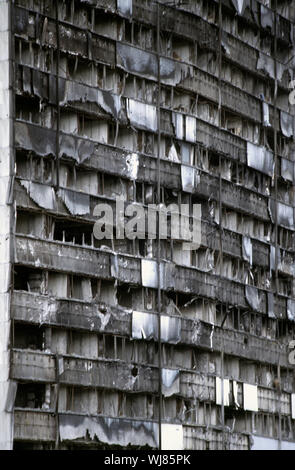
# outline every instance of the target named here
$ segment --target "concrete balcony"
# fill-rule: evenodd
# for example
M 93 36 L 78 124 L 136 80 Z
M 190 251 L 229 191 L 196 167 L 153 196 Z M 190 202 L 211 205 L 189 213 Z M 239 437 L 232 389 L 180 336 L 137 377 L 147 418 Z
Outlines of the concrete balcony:
M 14 291 L 12 301 L 12 316 L 15 321 L 27 322 L 32 324 L 84 330 L 102 333 L 119 335 L 130 339 L 132 335 L 132 311 L 109 306 L 104 308 L 104 314 L 100 312 L 98 304 L 62 299 L 57 299 L 30 293 Z M 266 363 L 276 365 L 279 354 L 282 367 L 289 367 L 288 358 L 289 351 L 287 342 L 281 345 L 276 341 L 244 332 L 214 326 L 198 319 L 194 320 L 181 317 L 180 344 L 193 346 L 206 351 L 222 351 L 226 354 L 256 361 L 260 359 Z M 104 322 L 107 316 L 108 321 Z

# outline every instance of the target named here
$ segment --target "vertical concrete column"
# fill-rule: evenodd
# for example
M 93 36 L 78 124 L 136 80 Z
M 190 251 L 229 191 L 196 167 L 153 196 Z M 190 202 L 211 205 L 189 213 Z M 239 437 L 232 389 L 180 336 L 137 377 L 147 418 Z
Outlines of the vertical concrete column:
M 11 47 L 11 0 L 0 0 L 0 97 L 0 449 L 12 450 L 13 442 L 13 407 L 15 386 L 9 380 L 10 354 L 9 350 L 10 340 L 10 311 L 11 281 L 13 246 L 12 242 L 14 209 L 12 203 L 12 187 L 14 167 L 12 108 L 13 109 L 11 82 L 12 72 Z

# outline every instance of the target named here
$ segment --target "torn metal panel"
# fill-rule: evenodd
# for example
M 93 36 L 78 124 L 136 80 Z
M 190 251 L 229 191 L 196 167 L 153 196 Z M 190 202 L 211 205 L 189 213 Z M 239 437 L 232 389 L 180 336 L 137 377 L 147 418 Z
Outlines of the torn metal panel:
M 264 102 L 262 103 L 263 121 L 263 126 L 265 127 L 269 127 L 271 126 L 270 122 L 269 107 L 268 103 Z
M 258 388 L 257 386 L 244 383 L 243 386 L 243 404 L 244 410 L 258 412 Z
M 294 174 L 294 162 L 286 159 L 285 158 L 281 158 L 281 176 L 286 180 L 293 182 L 295 181 Z
M 20 122 L 15 122 L 15 143 L 16 147 L 32 151 L 38 155 L 42 156 L 55 155 L 56 153 L 56 134 L 53 130 L 40 127 Z
M 132 314 L 132 339 L 141 339 L 152 340 L 158 341 L 158 316 L 155 314 L 143 312 L 134 311 Z M 181 338 L 181 319 L 177 317 L 172 317 L 165 315 L 161 316 L 161 340 L 164 342 L 175 344 L 179 343 Z
M 59 153 L 60 157 L 65 156 L 74 159 L 78 163 L 82 163 L 93 155 L 95 150 L 95 142 L 90 139 L 86 139 L 76 138 L 71 135 L 63 134 L 65 133 L 60 133 L 59 142 Z
M 161 340 L 168 343 L 176 344 L 180 342 L 181 338 L 181 318 L 177 317 L 171 317 L 163 315 L 161 317 Z
M 247 301 L 251 308 L 255 311 L 260 311 L 261 305 L 261 300 L 258 289 L 255 287 L 254 286 L 246 285 L 245 288 L 245 296 Z
M 59 375 L 62 375 L 63 374 L 65 370 L 64 365 L 64 359 L 63 357 L 59 357 L 58 360 L 58 371 Z
M 249 262 L 250 264 L 250 266 L 252 266 L 252 262 L 253 250 L 251 238 L 246 236 L 243 236 L 242 239 L 242 252 L 243 258 L 244 260 Z
M 273 152 L 269 151 L 264 147 L 255 145 L 250 142 L 247 142 L 247 162 L 248 166 L 266 174 L 269 176 L 273 177 L 274 171 L 274 163 Z
M 229 379 L 224 379 L 223 382 L 223 402 L 224 406 L 229 406 L 230 404 L 230 383 Z M 222 405 L 222 379 L 218 377 L 216 377 L 216 404 L 218 405 Z
M 270 248 L 270 271 L 275 270 L 276 268 L 276 250 L 275 246 L 271 245 Z M 278 265 L 279 265 L 281 261 L 280 250 L 278 250 Z
M 165 57 L 160 57 L 160 66 L 161 82 L 166 85 L 175 86 L 177 85 L 187 78 L 193 77 L 193 67 L 188 65 Z
M 14 404 L 17 391 L 17 383 L 18 382 L 10 380 L 8 384 L 8 390 L 6 398 L 5 409 L 5 411 L 10 413 L 13 412 Z
M 291 299 L 287 299 L 287 316 L 289 320 L 295 322 L 295 301 Z
M 186 116 L 186 121 L 185 138 L 187 141 L 195 143 L 196 142 L 197 134 L 196 118 L 191 116 Z
M 155 132 L 157 131 L 157 110 L 155 106 L 146 104 L 132 99 L 128 99 L 127 104 L 127 114 L 130 121 L 131 125 L 141 129 L 150 131 Z
M 116 119 L 118 119 L 121 107 L 121 100 L 119 96 L 110 92 L 75 82 L 67 80 L 65 83 L 64 94 L 60 98 L 60 105 L 63 106 L 69 103 L 73 103 L 77 102 L 84 103 L 94 103 L 101 108 L 107 113 L 112 115 Z
M 248 7 L 250 4 L 249 0 L 232 0 L 232 3 L 236 10 L 239 15 L 242 16 L 244 15 L 246 7 Z
M 169 424 L 161 424 L 162 445 L 161 448 L 163 450 L 183 450 L 184 446 L 183 433 L 183 426 L 181 425 Z
M 233 398 L 234 404 L 237 410 L 240 406 L 238 402 L 238 385 L 236 381 L 234 379 L 233 384 Z
M 127 169 L 129 177 L 133 180 L 137 179 L 138 172 L 139 166 L 139 158 L 138 154 L 134 153 L 127 155 L 126 160 Z
M 171 160 L 173 162 L 178 163 L 180 162 L 176 148 L 174 144 L 173 143 L 169 150 L 168 159 Z
M 34 95 L 44 100 L 44 99 L 48 99 L 47 86 L 47 81 L 45 80 L 45 76 L 38 71 L 34 69 L 32 72 L 33 74 L 33 91 Z
M 117 43 L 117 65 L 124 69 L 126 72 L 142 75 L 147 78 L 154 80 L 157 80 L 158 76 L 158 65 L 156 55 L 134 47 L 120 43 Z
M 222 31 L 222 39 L 221 43 L 224 50 L 227 55 L 230 56 L 231 54 L 231 52 L 228 41 L 228 37 L 227 33 L 223 30 Z
M 180 374 L 179 370 L 169 369 L 162 369 L 162 392 L 165 397 L 169 397 L 180 393 Z
M 270 9 L 261 4 L 260 6 L 261 10 L 260 9 L 261 27 L 264 28 L 269 28 L 272 32 L 274 29 L 274 12 Z
M 90 195 L 67 189 L 60 189 L 58 194 L 71 214 L 74 215 L 83 215 L 90 214 Z
M 115 278 L 115 279 L 118 278 L 119 269 L 118 262 L 118 258 L 117 254 L 111 254 L 110 258 L 111 264 L 111 276 Z
M 158 424 L 151 422 L 113 418 L 97 416 L 85 416 L 69 414 L 59 414 L 59 429 L 61 441 L 80 439 L 87 438 L 88 434 L 92 440 L 96 437 L 100 442 L 112 445 L 116 444 L 125 447 L 131 444 L 137 446 L 143 446 L 147 445 L 151 447 L 157 447 L 158 443 Z
M 175 133 L 177 139 L 183 140 L 184 136 L 184 118 L 183 114 L 173 112 L 172 115 L 172 122 L 174 127 Z
M 289 138 L 293 136 L 293 127 L 294 121 L 293 116 L 285 112 L 281 111 L 280 112 L 280 120 L 281 130 L 284 136 L 289 137 Z
M 142 285 L 145 287 L 154 288 L 158 288 L 158 268 L 157 261 L 146 259 L 141 259 L 141 273 Z M 161 289 L 168 289 L 174 286 L 174 271 L 175 267 L 174 263 L 164 262 L 160 264 L 160 285 Z
M 274 312 L 274 296 L 272 292 L 268 292 L 267 295 L 267 307 L 268 317 L 274 319 L 276 319 L 276 316 Z
M 117 9 L 118 13 L 124 15 L 122 16 L 126 16 L 131 17 L 132 15 L 133 4 L 133 0 L 117 0 Z
M 181 158 L 182 162 L 188 165 L 190 165 L 192 161 L 193 151 L 193 147 L 189 144 L 185 143 L 181 143 Z
M 293 207 L 292 207 L 280 202 L 277 202 L 277 220 L 280 225 L 290 228 L 294 229 L 294 211 Z M 275 206 L 276 202 L 272 199 L 270 199 L 269 202 L 269 209 L 272 221 L 274 221 L 276 212 L 275 211 Z
M 183 191 L 190 193 L 193 193 L 195 188 L 195 175 L 196 171 L 195 168 L 191 167 L 192 166 L 181 165 L 181 173 L 182 187 Z
M 156 315 L 148 313 L 142 312 L 133 311 L 132 316 L 132 339 L 141 339 L 152 340 L 150 339 L 158 340 L 158 319 Z
M 142 285 L 145 287 L 153 288 L 157 288 L 158 286 L 158 268 L 157 261 L 151 260 L 142 259 L 141 264 L 141 271 Z M 163 280 L 161 274 L 163 274 L 163 270 L 161 273 L 161 269 L 160 267 L 161 287 L 163 284 Z
M 20 180 L 20 184 L 25 188 L 30 197 L 39 207 L 50 210 L 56 210 L 57 205 L 56 202 L 56 196 L 53 187 L 38 183 L 34 183 L 30 181 Z
M 275 67 L 274 60 L 272 57 L 268 56 L 267 55 L 260 52 L 259 55 L 257 63 L 257 70 L 263 71 L 265 73 L 274 79 L 275 77 Z

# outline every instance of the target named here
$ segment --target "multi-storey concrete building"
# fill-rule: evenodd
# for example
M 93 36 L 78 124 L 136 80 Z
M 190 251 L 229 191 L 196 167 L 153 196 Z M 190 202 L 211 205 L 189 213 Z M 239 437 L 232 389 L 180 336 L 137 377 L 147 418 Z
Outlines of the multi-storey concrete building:
M 2 448 L 31 449 L 127 448 L 218 449 L 295 448 L 295 395 L 292 344 L 295 318 L 294 211 L 294 73 L 295 3 L 287 0 L 0 0 L 0 209 L 1 217 L 0 240 L 0 440 Z M 118 196 L 127 204 L 146 209 L 151 204 L 200 205 L 202 210 L 201 243 L 199 249 L 183 250 L 184 237 L 161 239 L 158 229 L 153 237 L 98 240 L 93 234 L 97 204 L 104 203 L 114 208 Z

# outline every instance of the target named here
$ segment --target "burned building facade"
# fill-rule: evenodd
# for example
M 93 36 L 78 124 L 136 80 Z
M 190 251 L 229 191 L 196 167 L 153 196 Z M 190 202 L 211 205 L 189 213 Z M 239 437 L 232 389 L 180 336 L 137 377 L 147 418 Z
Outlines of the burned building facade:
M 0 0 L 0 209 L 1 213 L 0 302 L 0 447 L 6 449 L 78 449 L 133 448 L 209 450 L 295 449 L 295 390 L 292 348 L 295 328 L 294 199 L 295 3 L 287 0 Z M 186 237 L 161 239 L 159 229 L 153 238 L 98 240 L 93 234 L 97 204 L 107 204 L 115 210 L 118 196 L 127 204 L 146 209 L 151 204 L 199 205 L 202 209 L 201 238 L 199 249 L 183 250 Z

